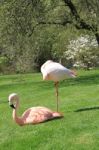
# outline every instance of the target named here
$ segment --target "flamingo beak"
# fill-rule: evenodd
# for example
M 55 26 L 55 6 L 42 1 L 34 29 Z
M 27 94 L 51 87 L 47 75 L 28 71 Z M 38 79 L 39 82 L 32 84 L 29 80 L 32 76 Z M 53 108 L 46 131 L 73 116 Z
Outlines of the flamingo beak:
M 71 70 L 71 75 L 72 73 L 73 77 L 76 77 L 77 76 L 77 72 L 73 70 Z
M 9 104 L 10 107 L 14 109 L 15 109 L 15 106 L 13 104 Z
M 15 109 L 15 106 L 12 104 L 9 106 L 14 109 Z

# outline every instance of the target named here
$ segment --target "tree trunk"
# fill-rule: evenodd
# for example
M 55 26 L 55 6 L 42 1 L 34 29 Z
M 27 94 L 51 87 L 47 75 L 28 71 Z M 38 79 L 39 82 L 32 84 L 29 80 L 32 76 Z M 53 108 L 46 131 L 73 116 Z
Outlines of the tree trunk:
M 99 48 L 99 33 L 95 33 L 96 41 L 97 39 L 98 46 Z
M 75 6 L 71 0 L 64 0 L 64 2 L 69 8 L 71 12 L 74 17 L 76 22 L 73 23 L 76 28 L 79 29 L 84 29 L 92 31 L 96 38 L 98 46 L 99 46 L 99 33 L 97 33 L 97 26 L 90 24 L 89 24 L 84 20 L 81 18 Z

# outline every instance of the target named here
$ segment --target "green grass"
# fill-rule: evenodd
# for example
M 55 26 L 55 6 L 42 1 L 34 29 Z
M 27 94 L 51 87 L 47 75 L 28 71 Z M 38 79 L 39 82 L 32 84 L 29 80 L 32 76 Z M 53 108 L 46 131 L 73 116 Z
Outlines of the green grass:
M 55 96 L 54 97 L 55 92 L 53 82 L 46 82 L 42 81 L 42 77 L 41 74 L 37 74 L 13 75 L 0 76 L 0 134 L 0 150 L 98 150 L 99 148 L 99 70 L 93 70 L 91 71 L 78 71 L 78 77 L 75 79 L 68 79 L 61 82 L 59 86 L 60 100 L 60 111 L 64 114 L 64 118 L 51 121 L 37 125 L 30 125 L 22 127 L 18 126 L 12 119 L 12 110 L 7 103 L 8 99 L 8 95 L 13 92 L 19 93 L 20 99 L 20 106 L 19 110 L 18 115 L 21 115 L 24 110 L 32 106 L 36 106 L 40 105 L 48 107 L 54 110 L 56 109 Z

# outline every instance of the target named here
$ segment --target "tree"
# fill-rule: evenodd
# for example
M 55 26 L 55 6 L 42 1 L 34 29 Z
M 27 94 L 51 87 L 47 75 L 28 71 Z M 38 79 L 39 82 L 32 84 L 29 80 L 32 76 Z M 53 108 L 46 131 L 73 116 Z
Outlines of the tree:
M 20 0 L 14 1 L 16 0 L 2 0 L 0 3 L 0 21 L 1 19 L 0 26 L 0 46 L 3 51 L 0 54 L 1 57 L 6 57 L 10 66 L 17 72 L 29 72 L 35 69 L 39 70 L 41 65 L 48 59 L 53 59 L 59 61 L 64 58 L 64 53 L 70 41 L 83 33 L 83 34 L 87 34 L 91 36 L 95 35 L 98 45 L 99 43 L 99 26 L 98 28 L 99 20 L 98 14 L 99 8 L 98 10 L 99 3 L 97 3 L 97 0 L 55 0 L 57 1 L 49 0 L 27 0 L 29 1 Z M 90 11 L 92 13 L 89 13 L 89 9 Z M 96 51 L 96 49 L 93 50 Z
M 49 12 L 51 13 L 56 10 L 59 12 L 61 8 L 62 11 L 63 9 L 63 15 L 61 15 L 61 20 L 58 15 L 58 22 L 54 17 L 54 22 L 51 18 L 47 20 L 46 17 L 45 18 L 43 17 L 40 21 L 38 18 L 38 21 L 35 27 L 38 25 L 43 24 L 52 24 L 66 26 L 68 24 L 73 24 L 78 30 L 83 29 L 91 31 L 95 36 L 98 44 L 99 46 L 99 25 L 98 27 L 99 21 L 99 2 L 96 0 L 77 0 L 73 2 L 73 0 L 62 0 L 60 3 L 58 0 L 55 2 L 53 2 L 53 8 L 52 6 L 50 10 L 49 7 L 47 11 L 46 10 L 41 13 L 41 17 L 44 14 L 48 14 L 43 16 L 47 16 L 49 16 Z M 51 0 L 49 1 L 52 2 Z M 64 18 L 63 16 L 64 14 Z

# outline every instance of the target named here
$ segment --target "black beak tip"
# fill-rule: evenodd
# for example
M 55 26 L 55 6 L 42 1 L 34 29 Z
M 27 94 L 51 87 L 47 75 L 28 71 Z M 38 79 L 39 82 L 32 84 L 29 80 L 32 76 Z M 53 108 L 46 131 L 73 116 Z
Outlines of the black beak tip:
M 15 109 L 15 106 L 12 104 L 9 106 L 14 109 Z

